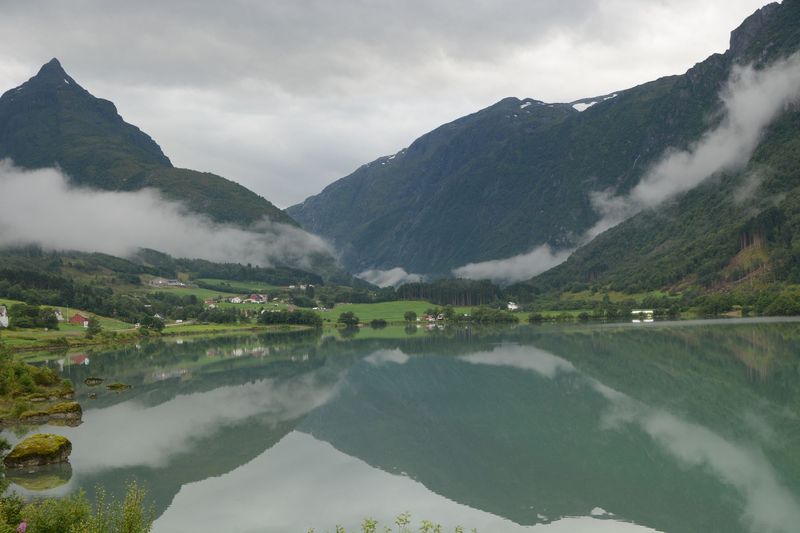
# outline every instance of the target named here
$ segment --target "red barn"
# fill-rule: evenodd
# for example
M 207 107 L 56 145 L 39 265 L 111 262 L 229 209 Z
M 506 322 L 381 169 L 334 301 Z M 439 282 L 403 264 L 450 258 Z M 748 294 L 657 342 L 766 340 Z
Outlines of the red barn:
M 83 316 L 77 313 L 71 317 L 68 322 L 71 324 L 75 324 L 83 326 L 87 326 L 89 318 Z

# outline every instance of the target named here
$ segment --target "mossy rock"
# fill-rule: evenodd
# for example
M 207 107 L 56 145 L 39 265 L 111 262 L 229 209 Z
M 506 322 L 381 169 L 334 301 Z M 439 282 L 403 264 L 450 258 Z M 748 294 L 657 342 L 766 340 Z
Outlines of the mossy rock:
M 50 390 L 30 394 L 23 397 L 33 403 L 41 403 L 51 401 L 66 400 L 70 400 L 74 398 L 74 391 L 69 388 L 59 388 L 61 389 Z
M 78 417 L 82 415 L 82 408 L 78 402 L 73 401 L 71 402 L 63 402 L 55 404 L 48 409 L 48 413 L 52 415 L 56 415 L 60 414 L 63 415 L 78 416 Z
M 23 423 L 35 424 L 39 423 L 41 424 L 56 421 L 80 421 L 82 417 L 82 409 L 78 402 L 60 402 L 44 409 L 31 410 L 23 412 L 19 417 L 19 421 Z
M 50 393 L 34 393 L 29 395 L 28 395 L 27 399 L 31 402 L 36 403 L 45 402 L 50 399 Z
M 104 380 L 105 379 L 98 377 L 91 376 L 84 379 L 84 383 L 88 386 L 96 386 L 102 384 Z
M 25 411 L 19 415 L 19 421 L 22 423 L 34 424 L 41 423 L 45 423 L 49 420 L 50 416 L 47 410 L 28 410 L 30 411 Z
M 123 391 L 131 388 L 131 386 L 127 384 L 116 382 L 117 383 L 113 383 L 106 385 L 106 388 L 111 391 Z
M 72 450 L 72 443 L 65 437 L 53 434 L 35 434 L 18 443 L 4 459 L 5 466 L 10 469 L 45 465 L 66 462 Z

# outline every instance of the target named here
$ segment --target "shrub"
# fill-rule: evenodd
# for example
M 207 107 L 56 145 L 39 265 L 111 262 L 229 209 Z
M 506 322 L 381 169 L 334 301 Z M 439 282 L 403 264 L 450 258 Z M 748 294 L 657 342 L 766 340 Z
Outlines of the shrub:
M 360 321 L 358 317 L 352 312 L 348 311 L 348 312 L 342 312 L 337 320 L 337 322 L 345 325 L 350 327 L 358 325 Z

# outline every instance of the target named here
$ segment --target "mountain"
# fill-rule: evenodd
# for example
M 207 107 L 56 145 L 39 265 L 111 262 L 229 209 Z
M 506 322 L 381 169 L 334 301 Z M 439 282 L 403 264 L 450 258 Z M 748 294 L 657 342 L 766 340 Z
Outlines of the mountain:
M 341 250 L 343 263 L 353 271 L 400 266 L 411 272 L 449 274 L 453 268 L 469 263 L 509 257 L 526 252 L 543 243 L 561 250 L 577 246 L 585 232 L 602 218 L 592 205 L 592 192 L 610 191 L 617 195 L 628 193 L 668 149 L 686 150 L 720 120 L 720 93 L 730 76 L 733 65 L 755 61 L 762 65 L 797 49 L 800 5 L 799 0 L 786 0 L 781 4 L 770 4 L 757 11 L 732 33 L 730 48 L 723 54 L 714 54 L 682 75 L 670 76 L 602 97 L 584 99 L 568 104 L 547 104 L 531 99 L 507 98 L 491 106 L 427 133 L 393 156 L 379 158 L 325 188 L 322 192 L 287 210 L 304 228 L 330 239 Z
M 0 158 L 10 158 L 19 166 L 26 168 L 59 167 L 69 175 L 73 183 L 94 188 L 117 191 L 132 191 L 150 187 L 158 189 L 166 198 L 183 202 L 192 210 L 219 222 L 247 225 L 266 217 L 275 222 L 297 225 L 288 215 L 263 198 L 237 183 L 213 174 L 174 167 L 155 141 L 135 126 L 125 122 L 112 102 L 94 97 L 66 73 L 57 59 L 53 59 L 40 69 L 38 74 L 20 86 L 4 93 L 0 99 Z
M 692 287 L 719 293 L 746 292 L 783 283 L 800 283 L 800 114 L 800 102 L 794 101 L 764 130 L 756 149 L 744 168 L 720 173 L 690 191 L 654 209 L 648 209 L 614 227 L 579 249 L 564 263 L 512 289 L 523 297 L 551 291 L 580 290 L 591 287 L 634 292 L 657 289 L 679 290 Z M 757 12 L 732 34 L 730 58 L 767 64 L 800 48 L 800 1 L 786 0 L 781 5 L 771 4 Z

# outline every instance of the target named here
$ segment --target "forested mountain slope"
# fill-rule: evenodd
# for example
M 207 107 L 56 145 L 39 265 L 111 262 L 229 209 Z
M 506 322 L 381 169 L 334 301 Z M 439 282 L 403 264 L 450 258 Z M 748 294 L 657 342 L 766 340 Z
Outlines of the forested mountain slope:
M 124 121 L 112 102 L 94 97 L 65 72 L 58 60 L 53 59 L 42 67 L 38 74 L 22 85 L 6 92 L 0 98 L 0 159 L 11 158 L 16 165 L 26 168 L 60 167 L 75 184 L 112 191 L 131 191 L 149 187 L 157 188 L 166 198 L 183 202 L 192 210 L 208 216 L 215 221 L 248 225 L 266 217 L 275 222 L 295 224 L 293 220 L 270 202 L 237 183 L 213 174 L 173 167 L 156 142 L 138 128 Z
M 609 191 L 618 196 L 630 191 L 668 149 L 687 149 L 720 120 L 720 93 L 730 76 L 732 65 L 750 63 L 763 64 L 796 50 L 800 37 L 800 1 L 786 0 L 781 4 L 769 4 L 750 17 L 732 34 L 729 51 L 711 56 L 682 75 L 667 77 L 596 99 L 597 103 L 581 112 L 570 104 L 547 104 L 529 99 L 508 98 L 470 116 L 464 117 L 420 137 L 406 149 L 392 156 L 376 159 L 287 211 L 305 228 L 332 240 L 342 252 L 343 261 L 352 271 L 400 266 L 411 272 L 446 274 L 459 265 L 522 254 L 543 243 L 558 249 L 573 248 L 601 217 L 591 202 L 591 192 Z

